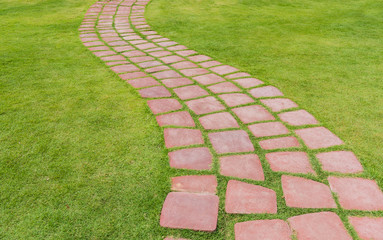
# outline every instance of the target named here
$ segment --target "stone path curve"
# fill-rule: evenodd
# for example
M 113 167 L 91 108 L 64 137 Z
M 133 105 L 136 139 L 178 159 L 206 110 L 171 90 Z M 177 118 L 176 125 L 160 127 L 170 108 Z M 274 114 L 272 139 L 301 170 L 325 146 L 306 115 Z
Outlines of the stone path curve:
M 145 7 L 150 0 L 114 0 L 96 2 L 88 11 L 79 29 L 82 42 L 95 55 L 99 57 L 115 72 L 132 86 L 145 98 L 158 123 L 164 130 L 165 147 L 169 149 L 169 163 L 172 168 L 190 170 L 190 175 L 173 177 L 171 190 L 164 202 L 159 223 L 164 228 L 185 229 L 211 232 L 216 230 L 219 202 L 224 200 L 224 208 L 227 214 L 255 214 L 254 221 L 238 222 L 233 229 L 236 240 L 261 239 L 292 239 L 293 235 L 298 239 L 352 239 L 351 235 L 364 239 L 383 239 L 383 218 L 376 215 L 383 216 L 383 193 L 375 181 L 363 178 L 363 167 L 352 151 L 342 150 L 343 141 L 319 123 L 312 115 L 284 96 L 281 91 L 231 66 L 223 64 L 160 35 L 151 29 L 144 17 Z M 275 190 L 260 185 L 272 180 L 266 169 L 279 173 L 284 199 L 287 208 L 318 209 L 311 213 L 291 217 L 286 219 L 257 220 L 256 214 L 276 214 L 278 210 L 278 197 Z M 227 183 L 225 200 L 217 196 L 217 174 L 231 178 Z M 335 212 L 340 209 L 349 215 L 348 219 L 341 219 Z M 347 230 L 345 226 L 349 226 L 352 230 Z

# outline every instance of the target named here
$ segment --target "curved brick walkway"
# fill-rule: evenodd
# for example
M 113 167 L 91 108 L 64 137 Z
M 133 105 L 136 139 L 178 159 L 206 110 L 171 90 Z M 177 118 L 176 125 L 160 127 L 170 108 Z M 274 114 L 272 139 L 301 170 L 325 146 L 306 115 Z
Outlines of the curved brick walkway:
M 165 147 L 169 149 L 169 163 L 171 168 L 190 169 L 190 175 L 171 178 L 171 190 L 164 202 L 159 225 L 168 228 L 190 229 L 198 231 L 216 231 L 220 198 L 216 194 L 218 175 L 231 177 L 226 187 L 225 210 L 227 214 L 278 214 L 277 197 L 276 191 L 256 184 L 275 180 L 264 169 L 279 173 L 285 205 L 292 208 L 317 209 L 316 212 L 291 217 L 287 219 L 260 220 L 254 215 L 254 221 L 235 223 L 235 240 L 262 239 L 291 239 L 293 234 L 298 239 L 316 239 L 333 240 L 352 239 L 344 224 L 350 226 L 361 239 L 383 239 L 383 218 L 372 217 L 373 212 L 383 215 L 383 194 L 375 181 L 362 178 L 363 167 L 351 151 L 338 150 L 343 141 L 320 124 L 310 113 L 299 108 L 296 103 L 284 97 L 282 91 L 230 66 L 226 65 L 159 35 L 145 22 L 144 13 L 148 0 L 115 0 L 95 3 L 88 11 L 80 28 L 80 36 L 85 46 L 103 61 L 124 80 L 137 89 L 140 95 L 145 98 L 159 125 L 164 128 Z M 330 209 L 343 211 L 350 216 L 343 220 Z M 204 170 L 206 175 L 193 175 L 194 170 Z M 213 166 L 219 166 L 216 172 Z

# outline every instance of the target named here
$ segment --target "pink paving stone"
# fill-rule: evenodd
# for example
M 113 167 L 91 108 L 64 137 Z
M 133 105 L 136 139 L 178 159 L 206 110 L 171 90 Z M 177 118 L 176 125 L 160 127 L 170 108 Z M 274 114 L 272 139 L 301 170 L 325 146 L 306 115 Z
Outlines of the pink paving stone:
M 179 69 L 191 68 L 195 68 L 199 67 L 197 65 L 193 63 L 188 61 L 183 61 L 185 62 L 180 62 L 172 64 L 171 66 L 174 68 Z
M 219 66 L 210 68 L 210 70 L 216 73 L 221 75 L 225 75 L 231 73 L 239 71 L 238 69 L 228 65 L 222 65 L 224 66 Z
M 246 183 L 234 180 L 230 180 L 227 185 L 226 196 L 225 209 L 227 213 L 253 214 L 254 213 L 266 213 L 273 214 L 277 213 L 277 208 L 276 193 L 272 190 L 264 187 Z
M 249 88 L 254 87 L 265 83 L 259 80 L 254 78 L 244 78 L 242 79 L 232 80 L 244 88 Z
M 125 44 L 127 43 L 123 41 L 119 41 L 120 40 L 122 39 L 119 37 L 104 37 L 103 40 L 107 42 L 117 41 L 119 42 L 116 43 L 121 43 Z M 117 44 L 119 45 L 121 44 Z M 111 46 L 113 46 L 112 44 Z
M 129 60 L 135 63 L 139 63 L 141 62 L 154 60 L 155 59 L 149 56 L 141 56 L 139 57 L 131 57 Z
M 193 86 L 187 86 L 174 89 L 174 91 L 180 99 L 184 100 L 209 95 L 207 91 L 196 85 L 191 85 Z
M 120 78 L 124 80 L 128 80 L 137 78 L 146 77 L 148 76 L 143 72 L 130 72 L 132 73 L 127 73 L 119 75 Z
M 153 67 L 156 66 L 161 65 L 163 64 L 158 61 L 150 61 L 148 62 L 143 62 L 138 64 L 140 67 L 145 68 Z
M 222 112 L 224 113 L 218 113 L 209 115 L 199 118 L 199 120 L 202 126 L 206 129 L 216 129 L 235 128 L 239 128 L 239 126 L 237 122 L 231 114 L 227 112 Z
M 289 222 L 292 229 L 296 234 L 298 240 L 304 240 L 308 239 L 313 240 L 352 240 L 351 236 L 347 232 L 340 218 L 335 213 L 331 212 L 319 212 L 317 213 L 311 213 L 292 217 L 288 219 L 288 223 Z
M 283 175 L 282 178 L 282 185 L 284 197 L 287 206 L 297 208 L 335 208 L 337 207 L 331 193 L 330 188 L 326 185 L 322 183 L 318 182 L 312 180 L 299 177 Z
M 322 165 L 322 168 L 326 171 L 330 172 L 351 173 L 356 173 L 363 172 L 363 168 L 359 161 L 353 152 L 349 151 L 334 151 L 332 152 L 319 153 L 316 156 Z
M 93 46 L 104 45 L 104 43 L 100 41 L 96 41 L 94 42 L 90 42 L 82 43 L 86 46 Z
M 329 176 L 328 180 L 332 191 L 337 194 L 341 207 L 348 210 L 355 210 L 372 211 L 383 210 L 383 194 L 376 182 L 372 180 L 360 178 L 351 178 L 347 177 L 343 178 Z
M 122 56 L 118 55 L 116 55 L 112 56 L 102 57 L 101 60 L 106 61 L 121 61 L 126 59 Z
M 175 99 L 159 99 L 155 100 L 150 100 L 147 102 L 149 107 L 153 113 L 154 114 L 156 114 L 168 112 L 178 110 L 182 108 L 182 105 Z
M 159 79 L 174 78 L 181 78 L 182 76 L 175 71 L 173 70 L 167 70 L 169 71 L 158 72 L 153 74 L 153 76 Z
M 149 53 L 150 54 L 152 52 L 156 52 L 164 50 L 164 49 L 159 47 L 157 48 L 145 49 L 144 51 Z M 167 55 L 166 53 L 165 55 Z M 163 54 L 162 56 L 164 56 Z
M 171 79 L 168 79 L 162 80 L 162 83 L 167 87 L 173 88 L 176 87 L 187 85 L 189 85 L 195 83 L 191 80 L 187 78 L 175 78 Z
M 315 174 L 315 172 L 312 168 L 307 153 L 303 152 L 275 152 L 271 153 L 268 153 L 265 155 L 267 160 L 269 163 L 272 170 L 278 172 L 301 173 L 310 173 Z
M 235 240 L 290 240 L 291 238 L 292 232 L 289 226 L 285 221 L 278 219 L 271 220 L 260 220 L 252 221 L 237 223 L 235 225 Z
M 254 136 L 259 137 L 264 137 L 280 135 L 287 134 L 289 133 L 289 131 L 282 123 L 278 122 L 268 122 L 266 123 L 262 123 L 254 124 L 249 126 L 250 131 L 252 132 Z
M 111 67 L 112 70 L 117 73 L 129 72 L 140 71 L 138 70 L 140 69 L 135 66 L 131 64 L 127 64 L 129 65 L 122 65 Z
M 145 69 L 144 71 L 149 73 L 153 73 L 165 70 L 169 70 L 170 68 L 167 66 L 162 65 L 164 66 L 159 66 Z
M 182 56 L 187 56 L 195 54 L 197 54 L 197 52 L 193 50 L 183 50 L 185 51 L 181 51 L 175 52 L 178 54 Z
M 155 57 L 160 57 L 165 56 L 173 54 L 172 53 L 168 51 L 158 51 L 149 53 L 151 55 Z
M 113 66 L 123 64 L 128 64 L 131 62 L 125 61 L 113 61 L 115 62 L 110 62 L 104 63 L 109 66 Z
M 164 131 L 165 144 L 167 148 L 186 146 L 192 145 L 203 144 L 204 142 L 202 135 L 200 130 L 194 129 L 169 128 L 165 128 Z
M 274 112 L 278 112 L 284 110 L 292 108 L 297 108 L 298 106 L 297 104 L 289 99 L 283 98 L 276 98 L 274 99 L 261 99 L 260 101 L 268 107 Z
M 135 49 L 131 46 L 121 46 L 117 47 L 114 47 L 114 50 L 118 52 L 122 52 L 131 50 Z
M 115 41 L 117 42 L 113 42 L 107 43 L 111 46 L 117 46 L 126 45 L 128 44 L 124 41 Z
M 122 55 L 129 57 L 144 56 L 145 56 L 145 53 L 141 52 L 142 51 L 134 50 L 136 51 L 131 51 L 122 53 Z
M 232 109 L 233 111 L 239 118 L 245 124 L 257 121 L 275 120 L 274 116 L 266 110 L 266 109 L 259 105 L 250 105 L 252 106 L 248 106 L 236 108 Z
M 160 58 L 160 60 L 167 64 L 173 63 L 176 62 L 184 61 L 185 59 L 181 57 L 174 55 L 170 55 L 172 56 L 168 56 Z
M 195 125 L 195 123 L 193 119 L 189 113 L 185 111 L 181 111 L 183 112 L 176 112 L 162 115 L 156 116 L 156 119 L 159 125 L 162 126 L 177 126 L 190 127 L 194 127 Z
M 170 97 L 171 95 L 171 94 L 165 87 L 161 86 L 154 86 L 156 87 L 152 87 L 139 90 L 141 97 L 146 98 L 153 98 Z
M 222 78 L 215 74 L 206 74 L 208 75 L 197 76 L 192 78 L 201 84 L 206 85 L 207 85 L 211 84 L 225 81 L 226 80 Z
M 199 231 L 207 231 L 211 232 L 215 230 L 217 225 L 218 209 L 219 199 L 217 196 L 209 194 L 201 194 L 181 192 L 170 192 L 166 198 L 161 212 L 160 223 L 162 227 L 181 229 L 189 229 Z
M 139 49 L 145 49 L 157 47 L 155 44 L 151 43 L 148 43 L 144 44 L 137 45 L 135 46 Z
M 254 100 L 245 94 L 239 93 L 234 93 L 230 94 L 226 94 L 220 95 L 218 96 L 230 107 L 246 104 L 254 102 Z
M 254 180 L 259 181 L 264 181 L 264 175 L 261 163 L 259 157 L 255 154 L 249 154 L 245 155 L 241 155 L 227 156 L 219 158 L 220 162 L 220 174 L 227 176 Z
M 117 54 L 113 51 L 99 51 L 97 52 L 93 52 L 93 54 L 99 57 L 104 56 Z
M 209 133 L 208 135 L 211 143 L 212 143 L 213 147 L 218 154 L 229 153 L 246 152 L 250 152 L 254 151 L 254 147 L 250 140 L 248 135 L 245 131 L 241 130 L 236 130 L 234 131 L 229 131 Z
M 175 151 L 169 153 L 170 165 L 173 168 L 184 169 L 203 170 L 207 170 L 211 169 L 212 161 L 212 155 L 207 147 L 201 147 L 199 148 L 195 148 L 183 149 Z
M 228 82 L 222 82 L 224 83 L 219 83 L 208 87 L 212 92 L 216 93 L 220 93 L 235 92 L 242 91 L 232 83 Z
M 110 50 L 110 48 L 105 46 L 102 46 L 98 47 L 92 47 L 88 49 L 91 51 L 97 51 Z
M 307 128 L 303 129 L 295 130 L 295 133 L 301 138 L 308 148 L 313 149 L 326 148 L 338 145 L 342 145 L 343 141 L 337 137 L 337 136 L 327 129 L 323 127 L 317 127 L 313 128 Z
M 194 62 L 200 62 L 210 60 L 211 58 L 207 56 L 203 55 L 197 55 L 193 56 L 187 58 Z
M 213 67 L 214 66 L 221 65 L 221 63 L 217 61 L 210 61 L 206 62 L 200 63 L 200 67 L 201 66 L 205 68 Z
M 383 240 L 383 217 L 378 218 L 374 217 L 355 217 L 349 216 L 351 217 L 348 217 L 350 223 L 354 228 L 360 238 L 364 240 Z
M 318 124 L 318 122 L 311 114 L 304 110 L 298 110 L 294 111 L 281 113 L 278 115 L 281 120 L 293 126 L 312 125 Z
M 178 45 L 176 46 L 168 47 L 167 49 L 171 50 L 172 51 L 182 50 L 187 49 L 187 47 L 182 45 Z
M 205 193 L 214 194 L 216 193 L 217 183 L 216 177 L 213 175 L 203 175 L 201 176 L 185 176 L 173 177 L 172 180 L 172 185 L 171 189 L 174 191 L 188 192 L 195 193 Z
M 218 100 L 213 97 L 209 96 L 210 97 L 207 97 L 200 99 L 193 100 L 186 102 L 186 105 L 195 113 L 199 115 L 218 111 L 224 110 L 225 108 Z
M 285 148 L 300 147 L 300 143 L 298 141 L 295 137 L 283 137 L 279 138 L 270 139 L 259 141 L 260 147 L 267 150 L 280 149 Z
M 247 73 L 241 72 L 240 73 L 236 73 L 225 76 L 226 78 L 231 79 L 246 77 L 250 77 L 251 75 Z
M 255 97 L 258 98 L 266 97 L 270 97 L 283 96 L 283 94 L 280 90 L 275 87 L 271 86 L 263 86 L 265 87 L 260 87 L 249 90 L 250 94 Z
M 123 39 L 128 40 L 142 39 L 140 36 L 136 35 L 133 35 L 129 36 L 123 37 Z
M 164 42 L 156 43 L 159 45 L 164 47 L 176 45 L 177 43 L 173 41 L 168 41 L 170 42 Z
M 128 81 L 128 83 L 132 85 L 135 88 L 140 88 L 153 86 L 158 85 L 160 85 L 157 81 L 150 77 L 145 77 L 147 78 L 140 78 Z
M 201 68 L 193 68 L 189 69 L 184 69 L 179 71 L 186 76 L 191 77 L 191 76 L 195 76 L 204 74 L 209 73 L 209 71 L 205 69 Z

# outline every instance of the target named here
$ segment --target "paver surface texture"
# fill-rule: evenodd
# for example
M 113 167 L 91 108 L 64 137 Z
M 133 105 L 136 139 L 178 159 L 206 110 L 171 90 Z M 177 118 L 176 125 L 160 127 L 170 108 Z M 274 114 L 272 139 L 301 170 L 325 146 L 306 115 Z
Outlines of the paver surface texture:
M 377 183 L 364 175 L 363 167 L 356 155 L 333 132 L 326 128 L 311 114 L 286 97 L 281 90 L 238 69 L 220 62 L 160 35 L 149 26 L 145 19 L 145 10 L 150 0 L 112 0 L 97 2 L 90 7 L 79 30 L 82 43 L 124 81 L 137 90 L 137 94 L 147 101 L 148 106 L 164 133 L 164 149 L 168 150 L 169 166 L 180 173 L 169 180 L 171 187 L 162 207 L 159 224 L 165 228 L 212 232 L 217 229 L 219 214 L 235 216 L 249 215 L 252 221 L 239 220 L 229 229 L 221 229 L 237 240 L 264 239 L 296 239 L 341 240 L 356 237 L 363 239 L 383 239 L 383 218 L 377 216 L 383 216 L 383 194 Z M 297 210 L 283 219 L 278 219 L 279 213 L 284 214 L 285 207 Z M 183 239 L 181 230 L 177 237 L 169 233 L 165 239 Z M 315 209 L 315 213 L 299 212 L 305 210 Z

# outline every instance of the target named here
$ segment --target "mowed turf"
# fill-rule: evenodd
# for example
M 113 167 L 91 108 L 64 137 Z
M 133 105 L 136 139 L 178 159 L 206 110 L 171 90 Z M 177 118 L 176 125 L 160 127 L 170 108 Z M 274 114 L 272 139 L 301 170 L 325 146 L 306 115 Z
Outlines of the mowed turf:
M 300 1 L 282 0 L 182 0 L 176 1 L 156 0 L 151 2 L 146 13 L 149 24 L 161 34 L 224 63 L 231 65 L 248 72 L 262 80 L 281 89 L 285 95 L 298 103 L 300 107 L 309 111 L 323 124 L 345 141 L 347 148 L 353 150 L 361 161 L 367 172 L 367 176 L 376 180 L 383 189 L 383 64 L 383 2 L 371 0 L 353 0 L 349 1 L 333 0 L 304 0 Z

